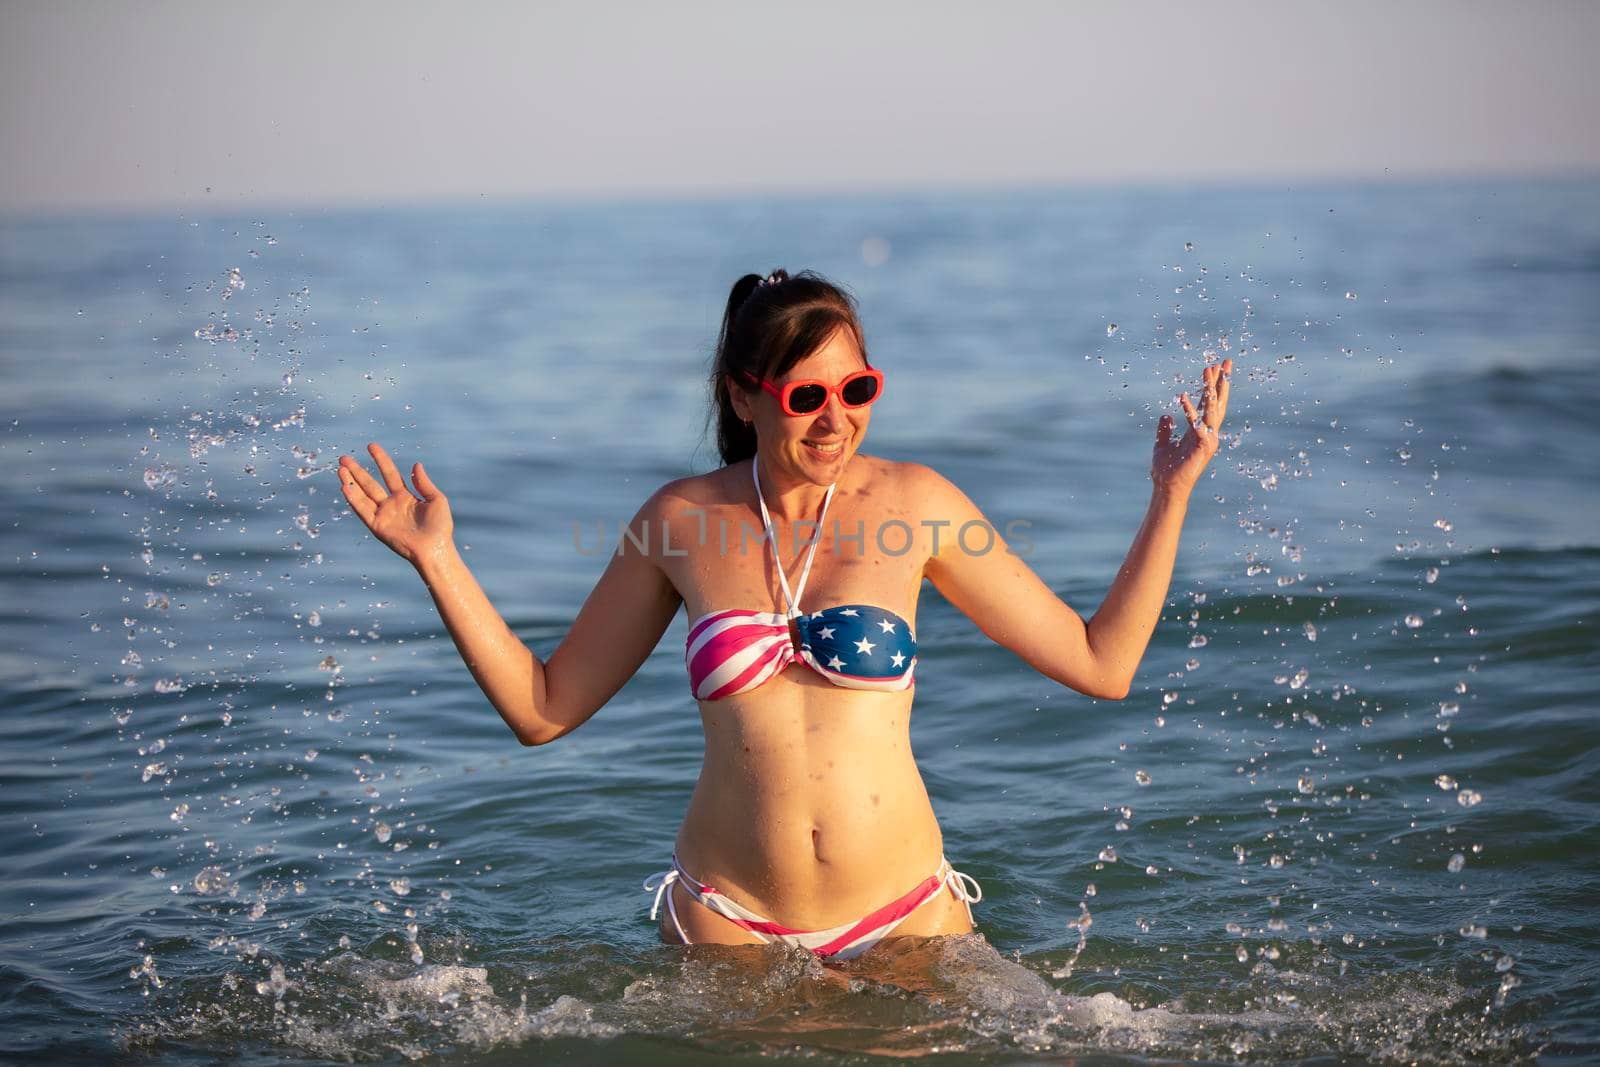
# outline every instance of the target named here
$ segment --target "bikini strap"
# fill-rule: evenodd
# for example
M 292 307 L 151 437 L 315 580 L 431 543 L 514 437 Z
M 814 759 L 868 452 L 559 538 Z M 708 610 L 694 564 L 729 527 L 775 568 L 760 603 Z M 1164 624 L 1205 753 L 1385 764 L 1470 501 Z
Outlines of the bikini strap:
M 939 878 L 943 887 L 948 889 L 954 896 L 964 904 L 970 921 L 974 921 L 971 904 L 980 902 L 983 898 L 981 886 L 972 876 L 954 869 L 947 859 L 942 859 L 940 869 L 935 876 Z
M 781 558 L 778 553 L 778 543 L 759 482 L 758 457 L 752 457 L 752 477 L 755 488 L 767 538 L 770 544 L 782 591 L 788 606 L 787 618 L 800 618 L 804 613 L 800 610 L 799 601 L 807 583 L 817 547 L 821 539 L 824 519 L 837 483 L 828 486 L 816 525 L 815 533 L 808 550 L 802 571 L 792 595 L 784 570 Z
M 682 943 L 687 946 L 692 943 L 682 926 L 677 913 L 671 890 L 673 883 L 683 880 L 683 874 L 674 853 L 672 867 L 644 882 L 643 887 L 646 892 L 654 892 L 655 896 L 650 915 L 652 921 L 656 920 L 664 897 L 669 915 Z

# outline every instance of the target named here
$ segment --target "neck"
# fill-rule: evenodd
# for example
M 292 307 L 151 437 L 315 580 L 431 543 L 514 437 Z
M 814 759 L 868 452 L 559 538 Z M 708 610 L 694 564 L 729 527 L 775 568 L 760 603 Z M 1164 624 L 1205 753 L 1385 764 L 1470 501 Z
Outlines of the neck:
M 797 521 L 815 522 L 830 487 L 818 485 L 810 481 L 788 478 L 768 464 L 761 463 L 758 455 L 753 461 L 757 468 L 761 494 L 774 523 L 783 522 L 792 524 Z

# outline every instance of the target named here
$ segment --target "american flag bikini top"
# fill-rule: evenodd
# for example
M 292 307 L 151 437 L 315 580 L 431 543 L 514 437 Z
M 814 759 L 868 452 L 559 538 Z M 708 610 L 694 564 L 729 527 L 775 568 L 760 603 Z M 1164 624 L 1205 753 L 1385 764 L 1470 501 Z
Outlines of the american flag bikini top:
M 752 460 L 752 472 L 768 542 L 772 545 L 779 581 L 789 609 L 787 614 L 728 608 L 703 615 L 691 624 L 686 647 L 686 663 L 694 696 L 701 701 L 712 701 L 754 690 L 798 660 L 839 687 L 896 692 L 912 687 L 917 644 L 908 623 L 892 611 L 866 604 L 839 605 L 808 614 L 799 610 L 799 599 L 807 581 L 820 535 L 811 544 L 793 594 L 776 553 L 776 539 L 759 483 L 757 464 Z M 819 532 L 835 487 L 829 486 L 818 521 Z M 791 637 L 790 620 L 794 620 L 798 643 Z

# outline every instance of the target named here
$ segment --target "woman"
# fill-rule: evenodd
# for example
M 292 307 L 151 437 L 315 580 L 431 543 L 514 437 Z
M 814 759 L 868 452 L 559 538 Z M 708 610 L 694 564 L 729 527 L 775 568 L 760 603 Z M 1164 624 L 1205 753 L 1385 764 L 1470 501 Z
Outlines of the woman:
M 978 886 L 943 859 L 941 833 L 908 744 L 916 650 L 913 621 L 924 577 L 993 639 L 1062 685 L 1105 700 L 1125 697 L 1165 599 L 1190 492 L 1213 454 L 1227 403 L 1231 361 L 1205 368 L 1201 409 L 1179 398 L 1190 429 L 1176 441 L 1170 415 L 1157 425 L 1150 509 L 1104 602 L 1087 624 L 1006 547 L 963 492 L 925 465 L 889 461 L 860 452 L 884 378 L 870 364 L 852 301 L 816 274 L 741 277 L 730 294 L 712 369 L 721 469 L 666 484 L 645 502 L 561 645 L 543 663 L 508 629 L 455 550 L 449 504 L 419 462 L 413 468 L 414 496 L 383 449 L 369 444 L 383 483 L 347 454 L 339 462 L 346 500 L 377 537 L 417 568 L 474 678 L 523 744 L 546 744 L 577 728 L 607 702 L 644 662 L 682 605 L 691 621 L 686 660 L 705 731 L 705 761 L 667 872 L 654 887 L 665 941 L 727 944 L 782 940 L 837 959 L 858 955 L 888 936 L 967 933 Z

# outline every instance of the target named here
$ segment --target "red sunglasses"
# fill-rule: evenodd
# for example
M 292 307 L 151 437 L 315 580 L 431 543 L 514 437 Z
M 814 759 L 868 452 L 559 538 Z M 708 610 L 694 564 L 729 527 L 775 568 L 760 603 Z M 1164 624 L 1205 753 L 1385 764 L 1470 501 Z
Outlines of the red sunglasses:
M 779 400 L 782 411 L 789 416 L 801 416 L 815 413 L 825 406 L 830 394 L 837 394 L 843 407 L 853 409 L 870 405 L 881 396 L 883 388 L 883 374 L 876 369 L 869 368 L 849 374 L 834 387 L 817 379 L 796 380 L 787 382 L 780 387 L 741 371 L 738 376 L 751 385 L 757 385 Z

